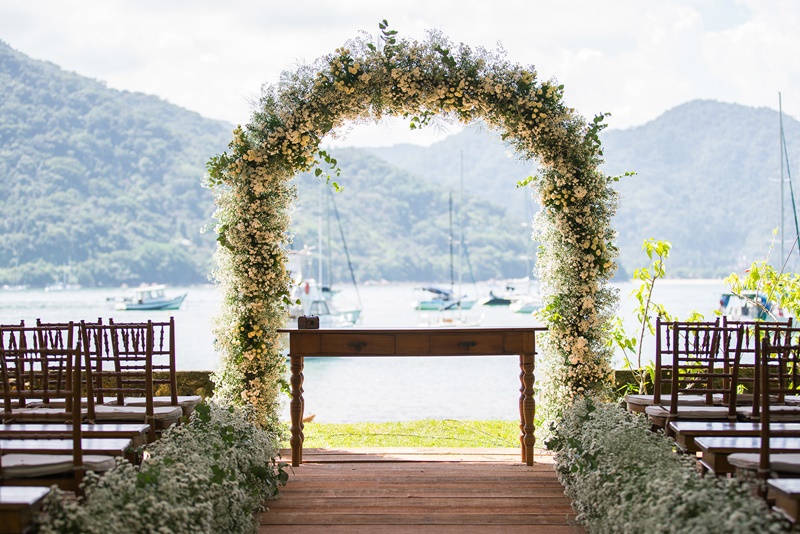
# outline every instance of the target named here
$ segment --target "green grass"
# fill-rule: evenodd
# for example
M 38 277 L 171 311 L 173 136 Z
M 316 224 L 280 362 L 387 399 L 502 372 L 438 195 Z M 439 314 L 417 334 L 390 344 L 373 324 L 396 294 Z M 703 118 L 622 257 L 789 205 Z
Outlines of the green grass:
M 506 448 L 519 447 L 519 422 L 498 420 L 477 421 L 469 420 L 427 420 L 403 422 L 339 424 L 307 422 L 304 427 L 304 448 L 388 447 Z

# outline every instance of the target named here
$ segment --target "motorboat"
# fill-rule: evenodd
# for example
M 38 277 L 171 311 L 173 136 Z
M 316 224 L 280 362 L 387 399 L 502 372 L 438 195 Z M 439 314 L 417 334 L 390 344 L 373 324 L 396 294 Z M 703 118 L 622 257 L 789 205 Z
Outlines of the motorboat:
M 783 321 L 788 320 L 788 316 L 784 312 L 777 303 L 769 299 L 764 293 L 753 291 L 744 291 L 741 295 L 730 293 L 721 294 L 719 310 L 721 314 L 726 316 L 732 320 L 741 321 L 753 321 L 758 320 L 762 321 L 773 320 Z
M 187 295 L 187 293 L 174 297 L 166 297 L 165 292 L 166 287 L 163 285 L 152 285 L 150 286 L 145 286 L 135 289 L 132 297 L 128 297 L 115 301 L 115 308 L 118 310 L 175 310 L 179 309 Z

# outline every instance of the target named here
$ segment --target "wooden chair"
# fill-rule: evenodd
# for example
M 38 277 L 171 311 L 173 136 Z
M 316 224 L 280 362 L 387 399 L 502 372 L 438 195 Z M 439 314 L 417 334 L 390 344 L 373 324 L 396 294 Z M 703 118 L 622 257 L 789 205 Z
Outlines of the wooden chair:
M 0 364 L 2 368 L 2 377 L 4 401 L 3 422 L 66 422 L 71 420 L 73 385 L 73 354 L 77 352 L 75 348 L 74 330 L 72 322 L 57 328 L 10 326 L 0 327 Z M 78 413 L 85 415 L 86 411 L 82 408 Z
M 796 398 L 800 384 L 800 369 L 795 369 L 794 364 L 789 363 L 795 358 L 793 344 L 800 335 L 800 329 L 794 327 L 791 321 L 786 323 L 756 323 L 757 347 L 754 392 L 752 406 L 743 406 L 738 409 L 739 420 L 757 422 L 762 420 L 764 406 L 769 406 L 772 421 L 791 422 L 800 422 L 800 405 L 787 403 L 787 399 Z M 769 402 L 765 402 L 761 391 L 765 384 L 761 376 L 765 368 L 770 372 L 766 376 L 769 393 Z M 780 369 L 781 362 L 786 362 L 788 374 Z M 766 368 L 761 363 L 767 363 Z
M 153 357 L 154 332 L 152 321 L 142 323 L 111 323 L 104 325 L 81 323 L 84 355 L 87 367 L 86 371 L 89 388 L 89 417 L 93 422 L 144 423 L 149 425 L 149 441 L 155 441 L 156 431 L 178 423 L 184 412 L 178 405 L 155 406 L 154 399 Z M 139 406 L 126 406 L 126 399 L 130 396 L 142 398 L 144 402 Z
M 662 428 L 669 434 L 668 423 L 679 419 L 736 421 L 736 402 L 741 345 L 744 337 L 742 325 L 736 328 L 700 323 L 689 323 L 673 322 L 669 328 L 672 339 L 672 353 L 671 392 L 668 406 L 663 403 L 647 407 L 646 412 L 655 427 Z M 703 406 L 680 405 L 680 395 L 701 395 Z
M 785 327 L 778 336 L 765 335 L 761 342 L 759 367 L 760 397 L 762 407 L 759 413 L 760 423 L 760 435 L 758 451 L 731 455 L 728 460 L 734 466 L 741 470 L 757 472 L 758 476 L 765 479 L 775 476 L 785 476 L 789 474 L 800 477 L 800 450 L 789 453 L 776 453 L 776 443 L 780 439 L 773 421 L 779 407 L 774 405 L 774 401 L 780 402 L 783 395 L 795 392 L 800 385 L 798 381 L 800 377 L 800 329 Z
M 153 364 L 152 362 L 154 391 L 157 394 L 161 388 L 167 389 L 168 395 L 153 395 L 154 406 L 181 406 L 184 416 L 189 416 L 194 410 L 195 406 L 202 401 L 202 397 L 198 395 L 179 396 L 177 384 L 175 329 L 174 317 L 170 317 L 169 321 L 163 322 L 152 322 L 153 336 Z M 124 400 L 126 406 L 144 406 L 146 401 L 143 397 L 126 396 Z M 114 324 L 113 318 L 109 324 Z
M 67 439 L 36 439 L 16 441 L 6 440 L 0 441 L 0 485 L 47 485 L 56 484 L 67 490 L 78 491 L 85 469 L 102 472 L 114 467 L 115 461 L 111 455 L 85 455 L 83 448 L 81 399 L 79 390 L 71 389 L 81 383 L 81 352 L 67 343 L 62 344 L 44 341 L 39 327 L 29 328 L 21 327 L 14 330 L 4 329 L 0 330 L 5 336 L 0 338 L 4 352 L 3 382 L 19 381 L 25 384 L 18 390 L 47 399 L 53 394 L 62 394 L 68 400 L 65 413 L 70 413 L 71 428 Z M 130 445 L 130 440 L 122 440 L 128 443 L 109 445 L 105 447 L 122 448 L 120 455 Z M 36 351 L 25 345 L 31 338 L 39 340 Z M 12 363 L 9 352 L 16 352 L 17 363 Z
M 661 405 L 666 403 L 665 389 L 671 385 L 672 364 L 674 339 L 672 333 L 673 322 L 663 321 L 660 317 L 656 317 L 655 335 L 656 351 L 654 361 L 653 394 L 629 394 L 624 398 L 628 410 L 634 412 L 645 413 L 648 406 Z M 695 406 L 702 406 L 706 403 L 701 395 L 687 394 L 680 395 L 678 401 L 680 405 Z M 713 322 L 699 322 L 690 324 L 703 324 L 711 326 L 719 325 L 717 320 Z

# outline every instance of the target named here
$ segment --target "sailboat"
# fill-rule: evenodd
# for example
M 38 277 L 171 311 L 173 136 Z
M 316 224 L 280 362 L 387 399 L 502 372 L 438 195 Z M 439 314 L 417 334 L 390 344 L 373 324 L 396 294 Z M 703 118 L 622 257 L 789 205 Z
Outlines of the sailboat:
M 429 306 L 433 303 L 439 303 L 438 311 L 445 312 L 444 314 L 437 314 L 437 318 L 422 317 L 428 320 L 425 326 L 438 326 L 455 327 L 476 326 L 480 325 L 483 319 L 483 315 L 466 317 L 462 311 L 471 309 L 478 300 L 462 294 L 461 272 L 462 260 L 465 254 L 463 227 L 459 213 L 458 221 L 459 237 L 458 286 L 456 291 L 454 268 L 454 249 L 455 237 L 453 231 L 453 205 L 452 192 L 449 196 L 450 232 L 449 236 L 450 264 L 450 291 L 439 290 L 438 300 L 428 301 L 422 301 L 418 303 L 416 309 L 427 309 L 422 306 Z M 463 191 L 463 150 L 460 159 L 460 169 L 461 191 Z M 432 291 L 431 287 L 423 289 Z
M 318 279 L 304 278 L 300 257 L 311 258 L 311 251 L 308 247 L 303 251 L 290 255 L 289 270 L 294 275 L 292 301 L 297 302 L 289 307 L 290 320 L 296 321 L 299 316 L 318 316 L 320 328 L 331 328 L 350 327 L 356 325 L 361 320 L 362 307 L 356 281 L 339 214 L 332 191 L 328 188 L 328 196 L 323 208 L 323 190 L 320 191 L 320 214 L 318 220 L 318 236 L 317 255 Z M 332 288 L 332 270 L 330 230 L 330 209 L 331 205 L 335 215 L 351 278 L 358 301 L 357 305 L 336 302 L 337 291 Z M 323 210 L 327 227 L 327 247 L 323 252 L 323 229 Z M 324 283 L 323 263 L 328 264 L 328 283 Z M 325 184 L 319 186 L 324 188 Z

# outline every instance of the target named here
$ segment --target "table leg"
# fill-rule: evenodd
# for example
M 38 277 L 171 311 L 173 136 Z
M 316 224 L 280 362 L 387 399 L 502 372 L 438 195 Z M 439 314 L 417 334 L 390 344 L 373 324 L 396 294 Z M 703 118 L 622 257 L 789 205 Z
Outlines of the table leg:
M 304 358 L 303 356 L 290 355 L 290 362 L 291 376 L 290 380 L 291 390 L 290 412 L 291 416 L 291 434 L 290 443 L 292 451 L 292 466 L 297 467 L 302 461 L 302 447 L 304 439 L 302 422 L 304 409 L 304 404 L 302 393 Z
M 535 429 L 534 425 L 535 407 L 535 400 L 533 387 L 534 381 L 535 356 L 533 352 L 520 355 L 520 367 L 521 371 L 520 375 L 521 387 L 520 406 L 521 434 L 520 438 L 522 451 L 521 458 L 528 466 L 533 465 L 534 461 L 534 457 L 533 450 L 535 442 Z

